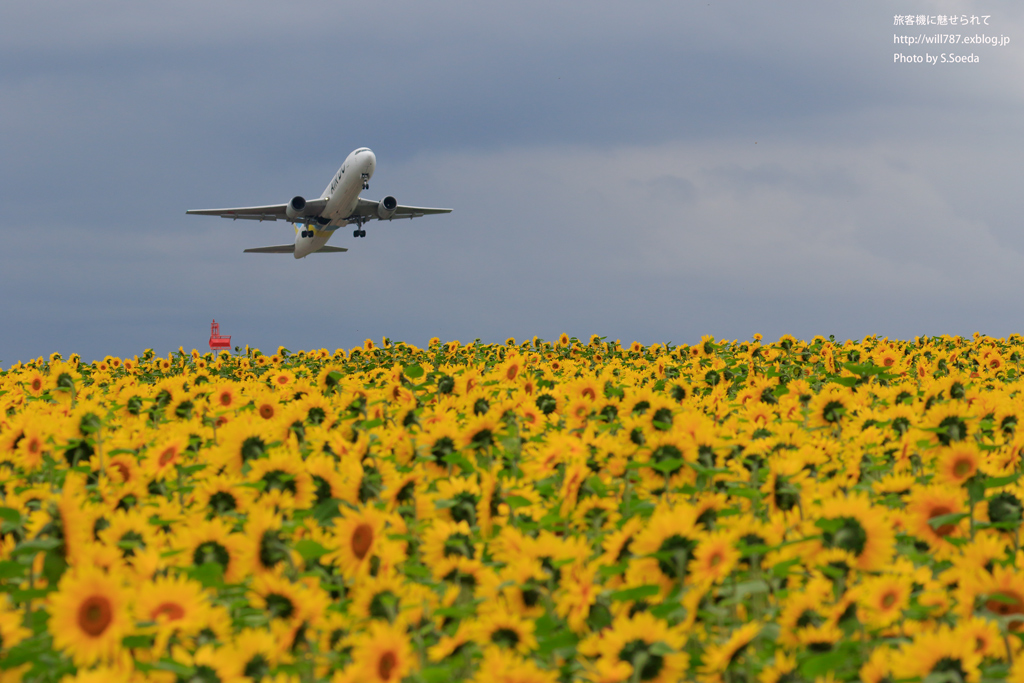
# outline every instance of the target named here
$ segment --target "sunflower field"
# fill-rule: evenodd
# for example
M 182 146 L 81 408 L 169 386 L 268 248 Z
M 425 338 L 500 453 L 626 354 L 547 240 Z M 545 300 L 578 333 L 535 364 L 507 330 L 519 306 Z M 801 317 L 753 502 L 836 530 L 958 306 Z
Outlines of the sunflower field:
M 1024 339 L 929 337 L 838 342 L 831 338 L 730 341 L 706 337 L 694 346 L 620 344 L 595 336 L 585 341 L 563 335 L 556 342 L 431 343 L 424 349 L 386 339 L 346 351 L 177 353 L 85 362 L 55 354 L 0 371 L 0 681 L 205 683 L 394 682 L 618 683 L 689 681 L 1024 681 L 1024 551 L 1021 547 L 1024 391 L 1020 373 Z

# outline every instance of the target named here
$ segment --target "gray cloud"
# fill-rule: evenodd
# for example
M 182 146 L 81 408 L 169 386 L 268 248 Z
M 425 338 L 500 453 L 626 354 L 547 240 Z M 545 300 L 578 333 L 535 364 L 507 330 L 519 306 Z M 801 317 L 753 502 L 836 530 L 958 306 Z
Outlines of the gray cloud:
M 118 1 L 37 3 L 17 1 L 0 6 L 0 200 L 9 209 L 0 220 L 5 247 L 0 254 L 0 362 L 71 349 L 89 356 L 203 345 L 209 319 L 216 316 L 237 341 L 268 347 L 349 346 L 384 334 L 422 344 L 427 339 L 605 333 L 625 339 L 691 341 L 706 333 L 732 337 L 766 334 L 909 335 L 925 332 L 1014 332 L 1024 235 L 1019 229 L 1024 51 L 988 48 L 979 66 L 919 67 L 892 65 L 892 12 L 992 14 L 996 31 L 1024 41 L 1024 7 L 1008 1 L 833 4 L 805 1 L 785 5 L 566 3 L 524 2 L 497 8 L 472 3 L 184 2 L 150 6 Z M 392 192 L 404 203 L 453 206 L 453 215 L 370 226 L 367 240 L 336 236 L 350 253 L 305 259 L 242 256 L 241 248 L 290 240 L 290 227 L 184 217 L 184 208 L 264 203 L 318 193 L 349 149 L 366 144 L 378 153 L 378 169 L 369 196 Z

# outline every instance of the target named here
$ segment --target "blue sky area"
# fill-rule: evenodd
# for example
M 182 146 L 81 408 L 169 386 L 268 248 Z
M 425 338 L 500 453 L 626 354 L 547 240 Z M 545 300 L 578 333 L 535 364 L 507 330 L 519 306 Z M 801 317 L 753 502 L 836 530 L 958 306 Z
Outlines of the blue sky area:
M 205 347 L 212 317 L 239 343 L 267 349 L 349 347 L 385 336 L 423 346 L 431 336 L 464 341 L 599 334 L 624 341 L 691 343 L 708 333 L 723 338 L 834 335 L 838 338 L 1024 332 L 1024 173 L 1024 5 L 1014 0 L 811 2 L 434 2 L 37 2 L 14 0 L 0 4 L 0 229 L 0 365 L 58 351 L 92 358 Z M 316 198 L 349 151 L 370 146 L 379 160 L 368 198 L 392 194 L 403 204 L 453 207 L 451 215 L 369 225 L 363 240 L 342 229 L 331 241 L 351 251 L 305 258 L 243 254 L 243 248 L 291 241 L 291 225 L 185 216 L 185 209 L 287 202 L 295 194 Z M 893 35 L 1010 36 L 1009 45 L 893 45 Z M 894 27 L 894 15 L 989 16 L 988 25 Z M 977 55 L 978 64 L 895 64 L 895 54 Z

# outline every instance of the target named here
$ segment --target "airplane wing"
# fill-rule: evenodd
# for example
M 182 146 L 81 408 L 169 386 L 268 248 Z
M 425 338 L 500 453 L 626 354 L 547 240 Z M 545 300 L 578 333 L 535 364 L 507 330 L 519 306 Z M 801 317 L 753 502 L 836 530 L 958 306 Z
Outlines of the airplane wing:
M 289 244 L 285 245 L 280 245 L 264 247 L 245 249 L 243 253 L 294 253 L 295 249 L 295 244 Z M 330 253 L 345 252 L 349 249 L 325 245 L 312 253 Z
M 441 208 L 435 208 L 417 207 L 398 205 L 390 219 L 413 218 L 433 214 L 450 213 L 453 209 Z M 354 212 L 347 220 L 351 221 L 358 216 L 364 220 L 378 219 L 377 209 L 379 202 L 366 199 L 360 197 Z
M 186 210 L 187 214 L 220 216 L 224 218 L 254 220 L 262 221 L 289 220 L 286 212 L 287 204 L 276 205 L 202 210 Z M 328 199 L 307 200 L 303 213 L 308 217 L 318 215 L 325 209 Z

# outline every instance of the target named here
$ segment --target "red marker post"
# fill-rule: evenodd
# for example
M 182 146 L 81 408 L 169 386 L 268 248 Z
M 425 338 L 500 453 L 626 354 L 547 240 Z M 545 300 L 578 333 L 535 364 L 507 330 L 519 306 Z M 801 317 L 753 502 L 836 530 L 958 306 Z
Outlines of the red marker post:
M 214 319 L 211 325 L 211 334 L 209 344 L 211 351 L 226 350 L 224 349 L 230 350 L 231 346 L 230 341 L 231 335 L 223 336 L 219 334 L 219 325 Z

